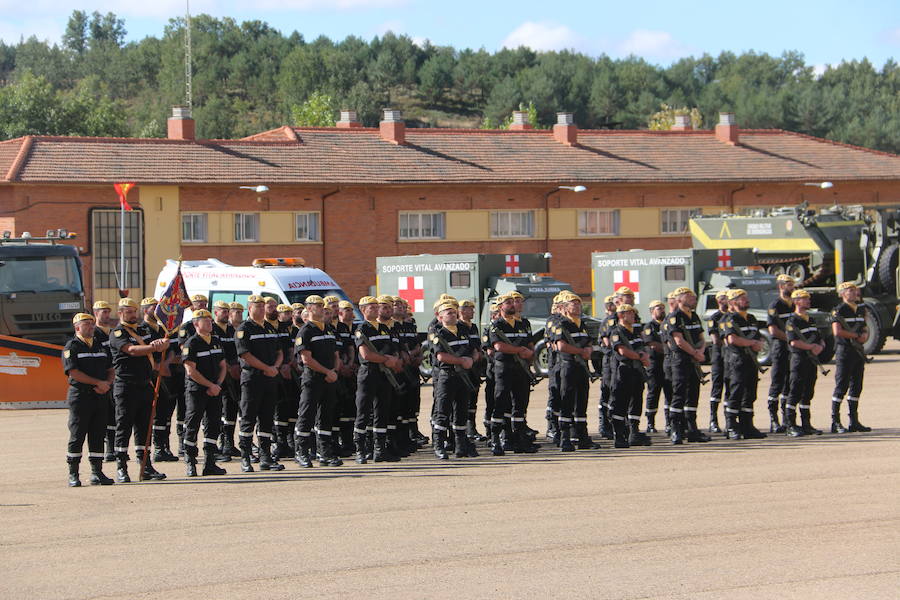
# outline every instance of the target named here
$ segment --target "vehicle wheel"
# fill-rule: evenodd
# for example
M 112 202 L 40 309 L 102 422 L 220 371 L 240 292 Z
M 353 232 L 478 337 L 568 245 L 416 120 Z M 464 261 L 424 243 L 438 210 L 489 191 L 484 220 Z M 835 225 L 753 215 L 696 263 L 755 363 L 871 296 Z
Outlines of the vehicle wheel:
M 422 350 L 422 361 L 419 367 L 421 375 L 427 380 L 431 378 L 433 369 L 431 359 L 431 344 L 426 340 L 421 342 Z
M 818 356 L 820 363 L 825 364 L 831 361 L 834 355 L 835 351 L 835 340 L 832 334 L 824 338 L 825 348 Z
M 549 367 L 548 363 L 549 359 L 549 350 L 546 341 L 542 339 L 535 345 L 534 352 L 534 368 L 537 373 L 545 377 L 549 374 Z
M 869 337 L 864 345 L 864 349 L 867 356 L 877 354 L 881 351 L 885 344 L 886 340 L 886 334 L 877 315 L 873 309 L 867 306 L 865 323 L 868 330 Z
M 893 244 L 886 248 L 879 259 L 877 267 L 878 278 L 884 292 L 893 295 L 897 293 L 897 280 L 896 275 L 898 264 L 898 258 L 900 258 L 900 245 Z
M 771 364 L 771 336 L 767 331 L 759 330 L 763 341 L 763 347 L 757 356 L 758 363 L 765 366 Z
M 767 272 L 775 276 L 783 274 L 786 272 L 785 265 L 781 264 L 768 265 Z
M 807 270 L 806 266 L 802 263 L 796 262 L 798 263 L 792 263 L 787 267 L 786 272 L 790 276 L 799 284 L 805 281 L 807 277 Z

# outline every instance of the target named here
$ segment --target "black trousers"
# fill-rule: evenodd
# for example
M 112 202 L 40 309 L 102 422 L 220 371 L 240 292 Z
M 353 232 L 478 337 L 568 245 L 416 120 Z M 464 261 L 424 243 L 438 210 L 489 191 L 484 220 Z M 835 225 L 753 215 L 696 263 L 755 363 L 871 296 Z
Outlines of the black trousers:
M 790 358 L 790 388 L 787 405 L 791 409 L 803 408 L 808 410 L 813 397 L 818 374 L 817 368 L 808 357 L 800 353 L 792 352 Z
M 279 374 L 276 378 L 276 398 L 274 424 L 280 427 L 288 427 L 292 425 L 297 421 L 299 408 L 299 399 L 302 392 L 292 378 L 284 378 Z
M 105 434 L 108 417 L 108 401 L 105 394 L 100 395 L 93 391 L 92 386 L 81 384 L 68 386 L 67 401 L 69 408 L 68 426 L 69 430 L 69 439 L 67 449 L 67 458 L 69 462 L 77 462 L 81 460 L 83 447 L 86 437 L 88 444 L 89 459 L 104 459 L 104 450 Z
M 486 374 L 484 390 L 485 404 L 483 422 L 487 427 L 493 420 L 496 398 L 495 397 L 495 381 L 493 372 L 493 368 L 487 370 Z
M 672 382 L 673 393 L 670 403 L 670 413 L 696 412 L 699 401 L 700 387 L 700 380 L 696 369 L 691 358 L 685 355 L 673 354 L 671 358 Z
M 143 451 L 147 446 L 147 434 L 154 391 L 149 381 L 141 382 L 125 382 L 116 378 L 113 387 L 113 395 L 115 399 L 116 415 L 116 427 L 115 450 L 121 459 L 127 454 L 129 442 L 133 431 L 136 449 Z
M 776 400 L 783 396 L 787 396 L 790 389 L 790 352 L 788 344 L 782 340 L 773 339 L 771 347 L 771 364 L 770 373 L 771 381 L 768 394 L 769 400 Z
M 587 422 L 587 412 L 589 384 L 589 379 L 585 369 L 574 361 L 574 360 L 559 360 L 558 375 L 560 384 L 559 393 L 559 421 L 564 424 Z
M 723 391 L 727 399 L 728 393 L 728 381 L 726 376 L 725 353 L 723 347 L 712 344 L 710 348 L 711 366 L 710 381 L 711 385 L 710 396 L 710 401 L 721 401 L 723 397 Z
M 612 389 L 610 407 L 612 418 L 618 420 L 630 419 L 639 421 L 641 416 L 643 389 L 643 379 L 637 368 L 631 365 L 616 361 L 613 366 Z
M 667 386 L 669 389 L 666 395 L 667 400 L 671 393 L 671 383 L 665 379 L 665 375 L 662 356 L 658 356 L 658 358 L 652 359 L 648 371 L 646 406 L 647 415 L 658 412 L 659 400 L 661 395 Z
M 860 355 L 848 346 L 843 344 L 838 344 L 835 355 L 835 386 L 832 396 L 833 401 L 842 401 L 846 393 L 848 401 L 858 401 L 863 388 L 865 362 Z
M 235 428 L 237 422 L 237 418 L 240 399 L 240 384 L 232 379 L 229 374 L 223 384 L 222 403 L 222 416 L 221 421 L 223 426 Z
M 204 426 L 203 446 L 206 456 L 212 456 L 217 451 L 217 442 L 221 426 L 222 404 L 222 395 L 211 397 L 203 390 L 198 391 L 186 390 L 186 406 L 184 439 L 185 453 L 191 457 L 196 457 L 198 453 L 197 437 L 202 422 Z
M 261 373 L 253 373 L 248 380 L 241 382 L 240 419 L 240 448 L 249 450 L 252 444 L 253 432 L 258 423 L 258 435 L 260 446 L 270 447 L 273 436 L 274 412 L 277 390 L 277 382 L 276 377 L 268 377 Z
M 468 377 L 468 373 L 463 375 L 437 368 L 434 375 L 434 399 L 433 422 L 434 428 L 439 431 L 446 431 L 452 427 L 455 431 L 465 431 L 467 422 L 470 393 L 461 379 L 463 376 Z
M 601 374 L 601 387 L 600 406 L 604 406 L 609 407 L 612 390 L 612 364 L 614 359 L 610 353 L 602 353 Z
M 757 398 L 758 380 L 758 369 L 755 360 L 745 357 L 735 358 L 731 356 L 728 366 L 729 393 L 726 399 L 726 412 L 732 415 L 741 413 L 754 414 L 753 406 Z
M 337 391 L 338 405 L 336 412 L 336 420 L 343 426 L 349 425 L 352 426 L 356 417 L 356 403 L 355 399 L 356 393 L 356 376 L 352 377 L 343 377 L 339 378 Z
M 502 362 L 498 361 L 495 366 L 495 403 L 492 421 L 497 423 L 496 419 L 510 418 L 514 428 L 524 425 L 529 389 L 529 383 L 528 376 L 516 362 Z
M 175 384 L 183 386 L 185 381 L 173 382 L 174 377 L 164 377 L 161 383 L 157 400 L 157 405 L 152 428 L 154 431 L 154 441 L 161 440 L 164 434 L 171 426 L 171 419 L 176 407 L 175 397 L 169 391 Z
M 320 435 L 331 436 L 337 409 L 337 393 L 338 383 L 326 383 L 324 374 L 315 372 L 305 367 L 302 377 L 301 392 L 296 419 L 296 434 L 304 441 L 312 436 L 313 431 L 316 427 Z
M 358 434 L 365 434 L 370 422 L 375 434 L 383 434 L 387 432 L 392 409 L 393 389 L 389 382 L 376 364 L 362 364 L 357 374 L 356 405 L 356 417 L 353 430 Z
M 553 414 L 559 416 L 560 412 L 561 394 L 561 388 L 560 361 L 554 359 L 550 364 L 548 370 L 548 403 L 547 408 Z

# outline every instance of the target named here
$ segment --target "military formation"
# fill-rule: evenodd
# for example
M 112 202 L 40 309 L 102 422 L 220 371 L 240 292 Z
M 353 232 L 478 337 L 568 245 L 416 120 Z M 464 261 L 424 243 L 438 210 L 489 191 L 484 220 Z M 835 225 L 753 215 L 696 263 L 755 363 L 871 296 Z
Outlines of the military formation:
M 187 477 L 225 474 L 219 463 L 240 459 L 241 472 L 284 470 L 283 459 L 293 459 L 300 468 L 339 467 L 350 456 L 359 464 L 400 461 L 430 443 L 436 459 L 479 457 L 478 444 L 485 443 L 490 455 L 534 454 L 540 447 L 526 417 L 534 385 L 535 335 L 523 309 L 526 298 L 515 291 L 495 298 L 485 332 L 473 321 L 475 304 L 443 294 L 436 304 L 424 345 L 407 301 L 394 296 L 363 296 L 357 306 L 364 320 L 355 322 L 354 305 L 335 296 L 308 296 L 303 304 L 280 305 L 272 298 L 250 295 L 247 304 L 216 302 L 210 314 L 206 296 L 193 295 L 190 319 L 174 331 L 166 331 L 155 319 L 156 299 L 121 299 L 115 308 L 102 300 L 73 319 L 75 334 L 63 350 L 63 366 L 69 382 L 69 486 L 81 486 L 79 468 L 86 438 L 93 486 L 115 483 L 102 472 L 103 461 L 116 463 L 115 482 L 129 483 L 129 447 L 133 438 L 139 480 L 165 480 L 153 463 L 184 461 Z M 547 349 L 547 439 L 562 452 L 599 449 L 587 426 L 592 383 L 599 379 L 599 434 L 619 449 L 650 445 L 662 399 L 665 433 L 672 444 L 708 442 L 717 433 L 731 440 L 766 438 L 753 424 L 761 369 L 757 360 L 766 327 L 772 339 L 771 383 L 768 393 L 769 432 L 798 437 L 823 433 L 812 425 L 811 408 L 817 375 L 829 373 L 818 360 L 826 345 L 808 312 L 811 298 L 786 275 L 779 278 L 780 297 L 769 307 L 766 324 L 751 315 L 747 292 L 733 288 L 717 296 L 718 308 L 704 319 L 697 312 L 697 296 L 688 288 L 678 288 L 664 301 L 649 302 L 647 321 L 642 321 L 631 290 L 623 286 L 607 297 L 598 334 L 590 333 L 582 318 L 582 298 L 567 290 L 557 295 L 543 330 Z M 858 287 L 846 282 L 837 288 L 842 301 L 830 315 L 836 346 L 831 433 L 871 431 L 858 420 L 865 366 L 866 318 Z M 420 366 L 427 355 L 432 363 L 431 441 L 418 430 L 421 390 Z M 710 422 L 706 432 L 698 425 L 701 391 L 710 376 Z M 483 436 L 476 427 L 480 389 L 484 386 Z M 847 427 L 841 422 L 840 409 L 845 397 L 849 407 Z M 170 449 L 173 416 L 179 447 Z M 198 473 L 201 445 L 205 462 Z M 710 374 L 702 370 L 709 354 Z M 724 427 L 717 415 L 723 403 Z

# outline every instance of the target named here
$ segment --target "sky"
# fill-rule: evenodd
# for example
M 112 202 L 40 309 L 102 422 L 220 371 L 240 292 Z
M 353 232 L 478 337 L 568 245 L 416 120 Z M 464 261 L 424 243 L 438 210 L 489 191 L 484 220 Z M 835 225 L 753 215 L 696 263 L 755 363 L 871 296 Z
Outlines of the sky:
M 573 49 L 592 56 L 607 55 L 618 58 L 634 54 L 654 64 L 667 65 L 683 57 L 753 50 L 779 56 L 784 50 L 800 50 L 808 63 L 821 71 L 827 65 L 866 57 L 879 68 L 890 58 L 900 58 L 900 0 L 791 0 L 740 2 L 698 0 L 690 3 L 608 0 L 533 1 L 459 0 L 452 2 L 426 0 L 190 0 L 190 13 L 264 21 L 285 34 L 298 30 L 308 41 L 322 35 L 338 41 L 351 34 L 367 39 L 389 31 L 405 34 L 417 41 L 430 40 L 432 44 L 495 51 L 503 47 L 528 46 L 536 50 Z M 76 3 L 50 0 L 0 1 L 0 39 L 15 44 L 23 36 L 58 42 L 73 10 L 112 12 L 125 21 L 129 41 L 149 36 L 160 37 L 169 18 L 185 14 L 186 0 L 154 0 L 148 1 L 84 0 Z

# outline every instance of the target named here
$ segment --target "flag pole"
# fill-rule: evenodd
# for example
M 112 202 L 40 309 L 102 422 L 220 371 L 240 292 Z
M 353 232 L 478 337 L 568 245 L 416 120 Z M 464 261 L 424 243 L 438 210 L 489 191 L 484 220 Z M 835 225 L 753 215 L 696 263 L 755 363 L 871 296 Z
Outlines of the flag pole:
M 126 289 L 125 272 L 125 209 L 124 203 L 120 202 L 120 280 L 120 284 L 119 288 L 122 292 Z

